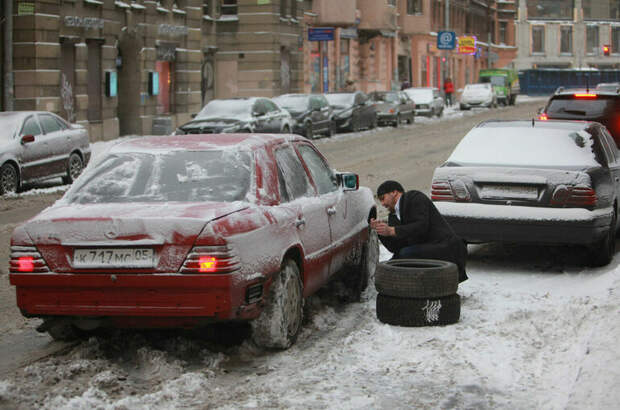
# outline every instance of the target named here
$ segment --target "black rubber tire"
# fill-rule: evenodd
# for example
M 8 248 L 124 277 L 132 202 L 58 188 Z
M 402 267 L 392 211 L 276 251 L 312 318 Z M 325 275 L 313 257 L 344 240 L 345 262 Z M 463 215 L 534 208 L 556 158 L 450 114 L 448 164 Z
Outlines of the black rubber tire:
M 69 323 L 63 322 L 52 325 L 48 330 L 47 328 L 47 333 L 51 336 L 53 340 L 60 341 L 67 341 L 65 342 L 74 341 L 80 339 L 83 335 L 80 329 Z
M 379 259 L 380 250 L 379 247 L 379 241 L 377 233 L 374 229 L 370 229 L 368 241 L 363 246 L 359 265 L 350 266 L 346 270 L 343 282 L 348 291 L 345 297 L 345 302 L 357 302 L 361 301 L 361 295 L 368 286 L 369 281 L 374 277 Z
M 313 139 L 314 137 L 313 124 L 310 122 L 309 122 L 304 125 L 304 137 L 305 137 L 309 139 Z
M 457 265 L 447 261 L 427 259 L 395 259 L 386 262 L 378 263 L 375 275 L 375 288 L 382 295 L 406 298 L 424 298 L 443 297 L 457 293 L 459 275 Z
M 337 125 L 335 121 L 334 120 L 330 120 L 328 128 L 328 136 L 330 137 L 334 136 L 337 132 Z
M 74 182 L 79 176 L 82 172 L 84 167 L 82 159 L 80 155 L 74 152 L 70 156 L 67 163 L 67 174 L 62 178 L 63 184 L 70 184 Z
M 455 323 L 459 321 L 461 308 L 459 295 L 455 294 L 440 298 L 428 298 L 424 299 L 402 298 L 378 294 L 376 301 L 376 309 L 377 317 L 381 322 L 392 325 L 411 327 L 432 326 L 441 326 Z
M 0 167 L 0 196 L 9 193 L 14 193 L 18 191 L 19 185 L 19 178 L 18 173 L 15 167 L 8 163 Z
M 285 125 L 282 131 L 283 134 L 290 134 L 291 132 L 290 127 L 287 125 Z
M 293 260 L 287 259 L 283 263 L 280 271 L 274 276 L 264 310 L 259 317 L 251 322 L 253 342 L 261 347 L 281 350 L 290 347 L 296 340 L 301 329 L 303 317 L 303 290 L 298 266 Z
M 398 128 L 399 127 L 401 122 L 401 118 L 400 114 L 397 114 L 397 116 L 395 122 L 393 123 L 393 127 L 396 128 Z
M 599 267 L 608 265 L 612 260 L 615 254 L 616 242 L 616 214 L 614 213 L 609 229 L 604 238 L 603 238 L 590 248 L 589 255 L 589 265 L 593 267 Z

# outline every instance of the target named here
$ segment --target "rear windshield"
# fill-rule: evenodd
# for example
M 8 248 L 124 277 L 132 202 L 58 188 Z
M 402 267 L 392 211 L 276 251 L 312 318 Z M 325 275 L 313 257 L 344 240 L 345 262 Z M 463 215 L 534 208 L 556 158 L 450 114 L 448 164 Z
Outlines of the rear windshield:
M 483 127 L 472 129 L 457 146 L 449 158 L 448 162 L 464 166 L 501 166 L 580 169 L 601 165 L 597 162 L 593 147 L 594 143 L 593 138 L 588 132 L 562 129 L 519 127 L 510 128 Z
M 251 157 L 248 152 L 230 151 L 173 151 L 165 154 L 139 153 L 130 153 L 112 154 L 97 164 L 96 168 L 75 182 L 79 184 L 68 193 L 68 202 L 76 203 L 158 202 L 178 201 L 183 202 L 200 202 L 205 201 L 230 202 L 243 200 L 248 192 L 251 179 Z
M 581 116 L 585 118 L 597 117 L 603 115 L 608 105 L 612 103 L 612 100 L 599 98 L 581 98 L 567 99 L 559 98 L 557 99 L 552 99 L 546 111 L 549 114 L 555 114 Z

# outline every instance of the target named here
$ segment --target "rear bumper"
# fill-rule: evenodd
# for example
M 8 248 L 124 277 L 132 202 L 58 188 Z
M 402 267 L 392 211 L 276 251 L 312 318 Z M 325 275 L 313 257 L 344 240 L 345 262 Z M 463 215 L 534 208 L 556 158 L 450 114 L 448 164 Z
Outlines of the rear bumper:
M 435 202 L 436 207 L 452 227 L 458 235 L 469 242 L 488 242 L 492 241 L 549 244 L 573 244 L 588 245 L 596 243 L 608 232 L 613 214 L 613 208 L 607 208 L 592 210 L 577 208 L 545 208 L 499 205 L 452 203 L 451 202 Z
M 218 321 L 255 318 L 260 312 L 261 297 L 249 303 L 245 298 L 248 287 L 260 286 L 264 295 L 263 278 L 255 278 L 250 281 L 244 280 L 239 274 L 207 275 L 188 275 L 94 274 L 22 274 L 10 273 L 10 283 L 16 286 L 17 304 L 24 315 L 46 317 L 55 316 L 123 318 L 134 318 L 130 321 L 136 327 L 150 323 L 156 323 L 155 318 L 162 318 L 162 322 L 174 323 L 173 318 L 191 318 L 203 320 Z

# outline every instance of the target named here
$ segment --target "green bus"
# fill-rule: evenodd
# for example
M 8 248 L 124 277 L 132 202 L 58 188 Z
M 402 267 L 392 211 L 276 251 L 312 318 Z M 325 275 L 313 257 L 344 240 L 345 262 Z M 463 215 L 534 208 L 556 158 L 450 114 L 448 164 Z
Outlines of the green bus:
M 511 69 L 501 69 L 482 69 L 479 73 L 479 83 L 491 83 L 496 93 L 498 103 L 501 103 L 505 105 L 514 105 L 516 98 L 520 91 L 518 75 L 516 71 Z

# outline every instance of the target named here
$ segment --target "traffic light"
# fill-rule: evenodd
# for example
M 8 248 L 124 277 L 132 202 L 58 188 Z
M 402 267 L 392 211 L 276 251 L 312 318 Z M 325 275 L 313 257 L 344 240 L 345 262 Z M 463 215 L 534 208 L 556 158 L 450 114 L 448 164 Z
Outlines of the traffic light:
M 611 49 L 610 45 L 603 45 L 602 47 L 604 57 L 605 56 L 610 56 Z

